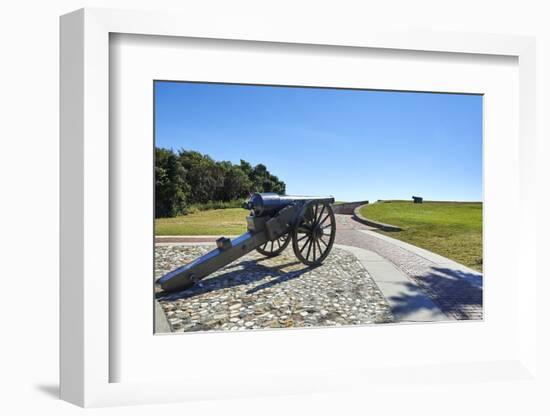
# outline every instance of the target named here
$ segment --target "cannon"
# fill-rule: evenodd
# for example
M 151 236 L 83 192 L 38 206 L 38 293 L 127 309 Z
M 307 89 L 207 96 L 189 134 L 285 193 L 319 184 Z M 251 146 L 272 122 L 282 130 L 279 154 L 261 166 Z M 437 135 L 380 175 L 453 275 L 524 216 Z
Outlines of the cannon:
M 334 202 L 334 197 L 292 196 L 280 195 L 273 193 L 254 193 L 242 207 L 251 211 L 247 218 L 247 232 L 233 239 L 222 237 L 216 240 L 217 248 L 187 264 L 172 271 L 161 277 L 158 282 L 164 291 L 180 291 L 189 288 L 213 272 L 254 250 L 265 256 L 272 257 L 279 254 L 292 242 L 294 254 L 304 265 L 313 266 L 321 264 L 331 251 L 335 239 L 336 227 L 334 214 L 330 204 Z

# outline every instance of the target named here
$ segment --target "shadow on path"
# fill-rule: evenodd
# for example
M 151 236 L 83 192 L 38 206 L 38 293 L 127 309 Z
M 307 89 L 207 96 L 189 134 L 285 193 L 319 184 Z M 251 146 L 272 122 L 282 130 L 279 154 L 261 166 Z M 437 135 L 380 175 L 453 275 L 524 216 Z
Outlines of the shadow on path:
M 392 313 L 398 321 L 407 320 L 407 317 L 419 312 L 431 313 L 440 315 L 440 309 L 436 303 L 427 298 L 425 292 L 419 288 L 419 286 L 411 282 L 407 282 L 405 283 L 394 283 L 400 287 L 396 288 L 399 294 L 387 297 L 390 302 L 391 300 L 392 309 Z
M 439 267 L 431 267 L 427 273 L 413 277 L 419 284 L 421 289 L 426 292 L 443 313 L 458 320 L 478 320 L 483 319 L 483 300 L 482 279 L 480 275 L 459 270 Z M 434 309 L 432 302 L 423 302 L 418 286 L 412 283 L 403 283 L 399 294 L 390 297 L 396 304 L 392 311 L 396 316 L 417 311 Z
M 172 301 L 182 299 L 187 299 L 214 291 L 248 284 L 259 281 L 271 276 L 277 276 L 276 279 L 262 284 L 248 291 L 247 294 L 251 294 L 298 277 L 307 272 L 314 269 L 314 267 L 304 267 L 298 270 L 283 272 L 284 268 L 293 266 L 302 263 L 295 261 L 273 266 L 266 266 L 260 263 L 268 259 L 265 258 L 257 260 L 249 260 L 240 262 L 230 266 L 229 269 L 237 269 L 228 271 L 212 278 L 206 278 L 190 288 L 177 292 L 160 292 L 156 294 L 158 300 Z
M 266 282 L 251 289 L 246 292 L 247 294 L 251 294 L 274 286 L 282 283 L 296 278 L 308 271 L 313 270 L 321 265 L 317 265 L 303 268 L 299 270 L 288 272 L 284 274 L 279 276 L 274 280 Z

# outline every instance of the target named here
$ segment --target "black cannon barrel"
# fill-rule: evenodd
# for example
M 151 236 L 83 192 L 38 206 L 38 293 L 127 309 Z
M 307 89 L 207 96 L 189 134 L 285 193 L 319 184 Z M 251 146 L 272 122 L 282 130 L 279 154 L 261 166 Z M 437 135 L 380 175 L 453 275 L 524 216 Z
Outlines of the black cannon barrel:
M 254 193 L 245 205 L 245 208 L 254 211 L 255 216 L 260 216 L 269 215 L 275 213 L 288 205 L 298 201 L 314 201 L 330 203 L 334 203 L 334 198 L 331 196 L 315 196 L 279 195 L 275 193 Z

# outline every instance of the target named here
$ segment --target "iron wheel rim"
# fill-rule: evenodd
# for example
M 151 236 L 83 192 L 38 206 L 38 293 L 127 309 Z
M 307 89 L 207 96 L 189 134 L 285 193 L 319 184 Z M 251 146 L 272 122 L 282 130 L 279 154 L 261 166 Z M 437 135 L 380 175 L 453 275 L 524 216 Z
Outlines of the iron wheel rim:
M 296 256 L 302 263 L 312 266 L 321 264 L 326 258 L 330 252 L 334 243 L 336 231 L 336 223 L 334 214 L 332 209 L 328 203 L 322 203 L 312 202 L 305 205 L 300 212 L 297 223 L 293 230 L 292 240 L 293 242 L 293 249 Z
M 267 257 L 273 257 L 279 255 L 287 247 L 291 240 L 290 233 L 286 233 L 281 236 L 277 239 L 268 241 L 264 244 L 256 249 L 256 251 L 263 255 Z

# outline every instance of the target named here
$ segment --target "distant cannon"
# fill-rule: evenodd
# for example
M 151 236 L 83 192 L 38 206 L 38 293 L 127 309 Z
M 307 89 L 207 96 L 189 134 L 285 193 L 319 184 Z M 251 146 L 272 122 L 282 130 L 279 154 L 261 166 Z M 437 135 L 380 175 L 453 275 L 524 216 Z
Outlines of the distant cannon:
M 216 240 L 217 248 L 189 263 L 164 275 L 158 281 L 162 289 L 166 291 L 183 290 L 192 286 L 208 275 L 255 249 L 263 255 L 270 257 L 278 255 L 292 242 L 293 250 L 297 258 L 303 263 L 311 266 L 321 264 L 331 251 L 335 239 L 336 225 L 334 214 L 330 204 L 334 202 L 334 197 L 284 196 L 273 193 L 256 193 L 244 204 L 244 208 L 250 210 L 250 214 L 247 218 L 247 232 L 232 240 L 222 237 Z

